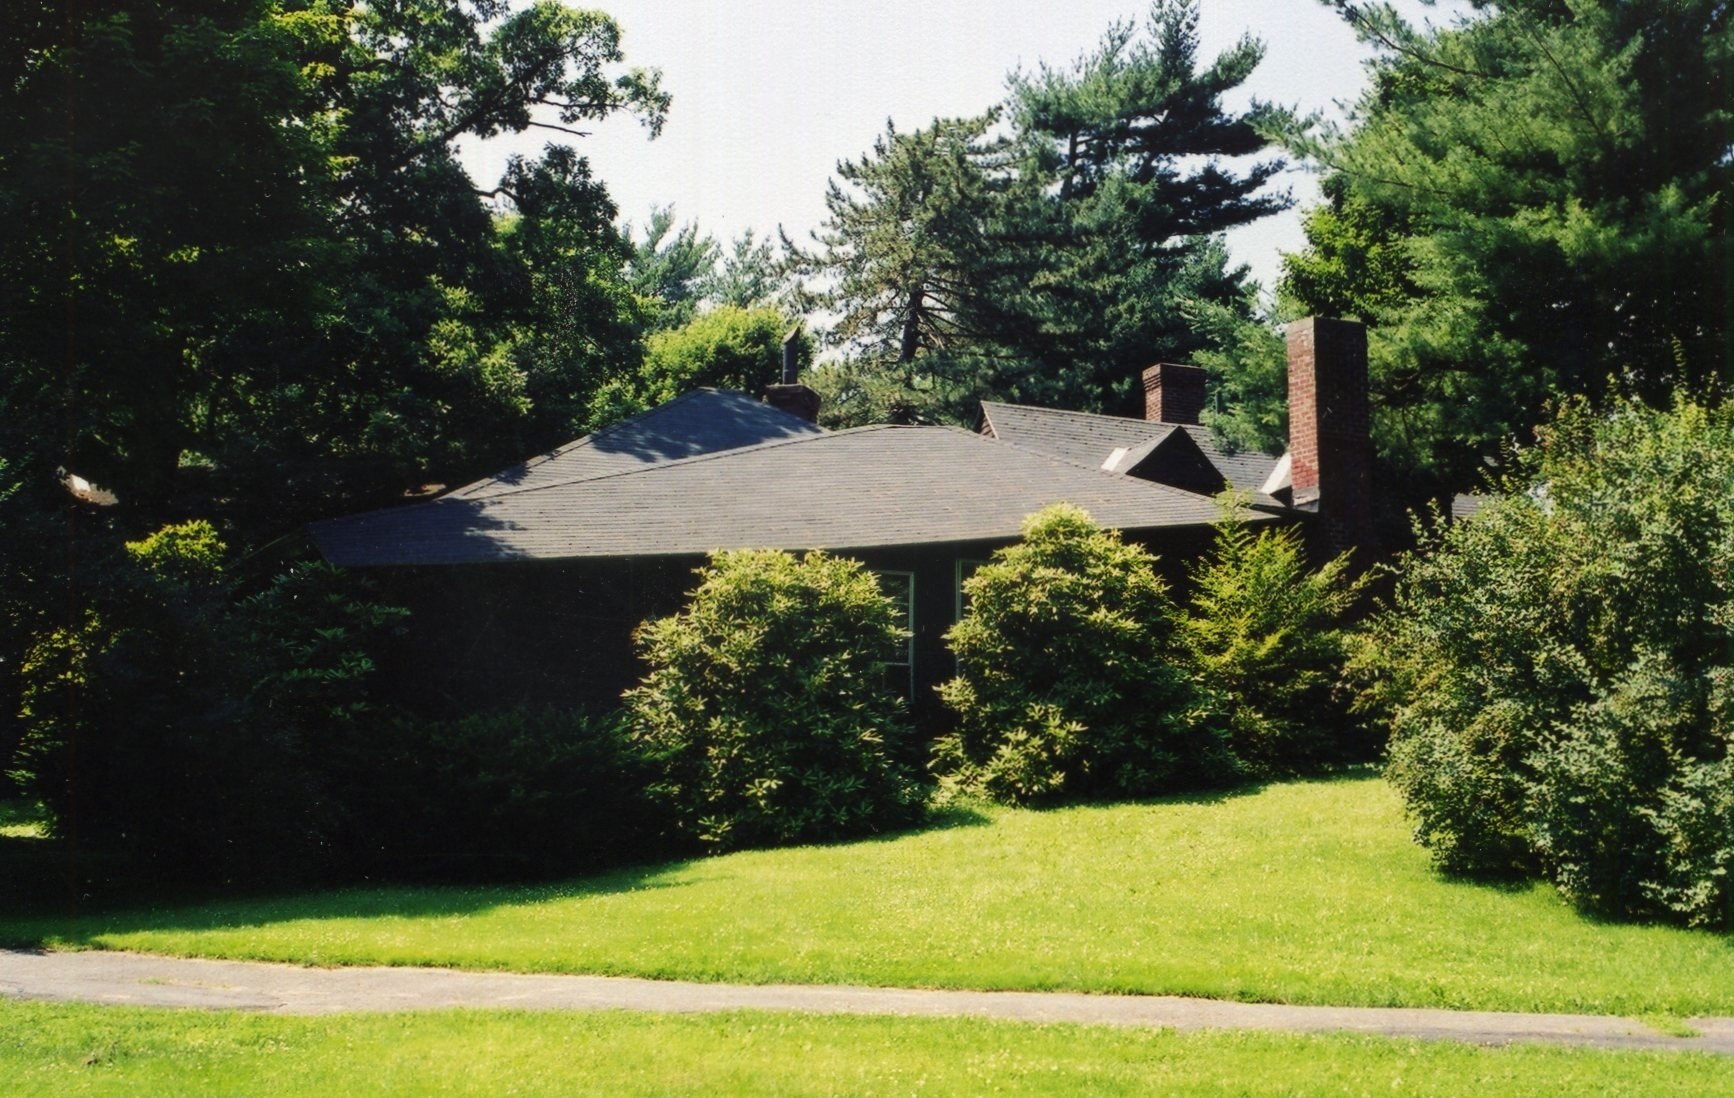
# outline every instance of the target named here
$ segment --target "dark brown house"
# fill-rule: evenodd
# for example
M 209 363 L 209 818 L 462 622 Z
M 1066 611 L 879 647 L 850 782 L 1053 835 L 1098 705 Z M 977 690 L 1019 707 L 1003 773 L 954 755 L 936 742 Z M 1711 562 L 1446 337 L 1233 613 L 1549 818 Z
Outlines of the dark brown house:
M 1152 417 L 1140 420 L 989 403 L 979 433 L 934 426 L 875 426 L 834 432 L 738 392 L 700 390 L 496 475 L 428 501 L 314 524 L 310 533 L 327 561 L 374 572 L 416 615 L 391 675 L 430 708 L 466 710 L 520 702 L 570 704 L 610 702 L 639 676 L 629 637 L 639 621 L 677 609 L 704 554 L 720 548 L 820 549 L 861 559 L 903 607 L 912 640 L 887 673 L 923 716 L 932 707 L 933 687 L 954 669 L 942 637 L 962 611 L 961 581 L 996 549 L 1016 540 L 1024 517 L 1054 502 L 1070 502 L 1156 552 L 1174 580 L 1207 547 L 1219 508 L 1211 496 L 1231 485 L 1254 497 L 1257 521 L 1310 521 L 1270 456 L 1224 453 L 1196 421 L 1203 404 L 1203 372 L 1163 364 L 1146 372 Z

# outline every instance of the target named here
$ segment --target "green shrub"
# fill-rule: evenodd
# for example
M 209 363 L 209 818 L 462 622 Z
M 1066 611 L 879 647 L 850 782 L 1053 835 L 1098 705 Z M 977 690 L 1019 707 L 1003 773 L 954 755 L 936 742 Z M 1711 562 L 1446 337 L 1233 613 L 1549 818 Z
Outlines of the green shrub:
M 1173 607 L 1149 553 L 1100 528 L 1078 507 L 1057 504 L 1028 518 L 1022 542 L 998 552 L 965 583 L 969 611 L 948 635 L 959 664 L 958 676 L 941 687 L 941 697 L 957 714 L 957 729 L 937 742 L 932 766 L 947 788 L 1010 803 L 1036 803 L 1090 796 L 1140 796 L 1222 780 L 1235 769 L 1218 730 L 1204 721 L 1172 639 Z
M 261 848 L 290 860 L 301 848 L 306 815 L 294 808 L 297 768 L 289 746 L 269 735 L 253 740 L 243 736 L 246 671 L 235 662 L 244 645 L 226 612 L 230 593 L 220 540 L 208 523 L 194 522 L 161 530 L 111 559 L 86 561 L 81 573 L 85 605 L 79 622 L 39 635 L 21 666 L 25 737 L 17 759 L 19 785 L 48 805 L 56 833 L 76 836 L 84 849 L 111 852 L 142 876 L 224 876 L 241 874 Z
M 1681 401 L 1665 412 L 1622 403 L 1605 415 L 1575 405 L 1562 413 L 1502 496 L 1470 519 L 1430 536 L 1407 565 L 1389 606 L 1374 619 L 1352 663 L 1366 707 L 1391 725 L 1389 773 L 1416 823 L 1418 837 L 1445 870 L 1468 873 L 1540 872 L 1583 907 L 1608 914 L 1663 917 L 1696 925 L 1729 925 L 1734 837 L 1729 747 L 1734 731 L 1734 574 L 1734 412 Z
M 364 713 L 367 633 L 395 615 L 370 603 L 364 582 L 332 570 L 300 569 L 277 579 L 265 594 L 241 603 L 225 568 L 223 544 L 208 523 L 174 525 L 126 546 L 123 556 L 85 566 L 86 605 L 79 623 L 38 636 L 21 668 L 25 737 L 15 763 L 17 783 L 47 804 L 56 833 L 77 836 L 82 848 L 109 854 L 139 877 L 292 881 L 323 873 L 352 804 L 371 796 L 370 764 L 352 757 L 365 732 L 342 719 Z
M 1363 584 L 1349 578 L 1347 554 L 1314 571 L 1308 566 L 1300 533 L 1292 528 L 1251 530 L 1241 517 L 1239 500 L 1231 500 L 1217 528 L 1213 552 L 1191 570 L 1193 593 L 1187 610 L 1178 619 L 1177 638 L 1200 690 L 1228 732 L 1233 753 L 1251 772 L 1263 775 L 1293 774 L 1330 762 L 1365 756 L 1370 749 L 1358 739 L 1337 686 L 1346 657 L 1346 634 L 1338 625 L 1356 600 Z
M 812 551 L 800 559 L 778 551 L 733 551 L 714 554 L 685 610 L 641 626 L 637 638 L 650 672 L 626 697 L 632 733 L 660 770 L 652 789 L 683 833 L 716 850 L 832 839 L 878 831 L 910 822 L 919 811 L 920 791 L 911 774 L 894 760 L 909 732 L 900 700 L 883 685 L 883 664 L 905 635 L 871 574 L 854 562 Z
M 515 708 L 434 722 L 401 717 L 379 730 L 390 743 L 376 746 L 380 764 L 374 795 L 354 820 L 369 872 L 388 875 L 464 879 L 576 873 L 651 858 L 663 849 L 665 831 L 644 793 L 653 778 L 617 715 L 595 716 L 579 712 Z
M 245 727 L 236 732 L 250 742 L 277 742 L 293 754 L 300 777 L 299 809 L 309 817 L 308 839 L 317 846 L 322 870 L 343 872 L 359 857 L 370 840 L 369 810 L 401 764 L 385 733 L 395 714 L 372 700 L 372 683 L 377 669 L 373 655 L 380 640 L 401 626 L 409 611 L 381 601 L 375 584 L 365 575 L 320 562 L 302 562 L 273 577 L 263 590 L 238 602 L 230 613 L 239 643 L 231 658 L 246 668 Z

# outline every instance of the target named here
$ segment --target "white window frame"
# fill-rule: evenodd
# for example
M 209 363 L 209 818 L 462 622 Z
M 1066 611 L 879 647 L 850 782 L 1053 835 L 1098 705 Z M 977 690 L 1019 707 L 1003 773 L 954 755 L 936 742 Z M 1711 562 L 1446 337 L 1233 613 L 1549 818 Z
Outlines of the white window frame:
M 916 575 L 913 571 L 894 569 L 874 569 L 875 580 L 891 576 L 903 577 L 906 581 L 905 592 L 902 601 L 902 626 L 907 634 L 904 640 L 902 660 L 885 660 L 886 668 L 904 668 L 907 677 L 906 699 L 913 704 L 915 693 L 914 667 L 915 661 L 915 633 Z M 899 600 L 885 589 L 884 583 L 880 583 L 881 593 L 896 604 Z

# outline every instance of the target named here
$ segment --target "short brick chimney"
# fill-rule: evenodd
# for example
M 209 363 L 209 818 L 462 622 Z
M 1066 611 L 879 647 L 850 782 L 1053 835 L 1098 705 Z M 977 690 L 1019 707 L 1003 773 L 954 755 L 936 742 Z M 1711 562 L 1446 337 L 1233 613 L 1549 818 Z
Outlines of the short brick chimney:
M 778 384 L 767 386 L 763 395 L 764 402 L 780 410 L 816 424 L 821 404 L 821 398 L 815 390 L 803 384 Z
M 1147 421 L 1171 424 L 1198 425 L 1206 400 L 1206 371 L 1200 367 L 1168 363 L 1159 363 L 1146 369 L 1143 374 L 1145 397 L 1145 417 Z
M 1368 396 L 1367 341 L 1365 327 L 1357 322 L 1313 317 L 1289 323 L 1286 330 L 1288 375 L 1289 445 L 1293 507 L 1318 513 L 1312 540 L 1316 554 L 1322 558 L 1355 548 L 1363 566 L 1375 548 L 1371 482 L 1372 462 Z
M 762 398 L 765 403 L 810 422 L 816 423 L 822 402 L 818 393 L 810 387 L 798 382 L 800 324 L 789 329 L 782 342 L 781 383 L 766 386 Z

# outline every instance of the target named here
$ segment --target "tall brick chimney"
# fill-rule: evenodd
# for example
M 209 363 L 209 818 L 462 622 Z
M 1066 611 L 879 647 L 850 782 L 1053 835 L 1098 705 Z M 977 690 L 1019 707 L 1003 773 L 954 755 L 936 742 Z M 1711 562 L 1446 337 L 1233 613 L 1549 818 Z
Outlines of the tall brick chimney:
M 1311 539 L 1315 555 L 1321 558 L 1354 549 L 1363 567 L 1375 550 L 1373 522 L 1366 330 L 1357 322 L 1314 317 L 1290 323 L 1286 330 L 1289 398 L 1289 445 L 1293 506 L 1318 513 Z
M 1143 374 L 1145 397 L 1145 417 L 1147 421 L 1160 423 L 1198 425 L 1206 400 L 1206 371 L 1200 367 L 1168 363 L 1159 363 L 1146 369 Z

